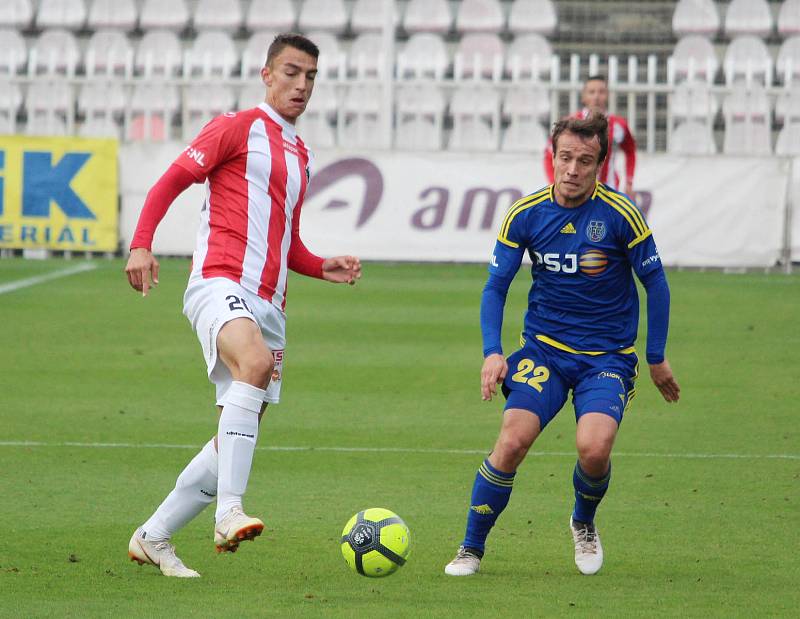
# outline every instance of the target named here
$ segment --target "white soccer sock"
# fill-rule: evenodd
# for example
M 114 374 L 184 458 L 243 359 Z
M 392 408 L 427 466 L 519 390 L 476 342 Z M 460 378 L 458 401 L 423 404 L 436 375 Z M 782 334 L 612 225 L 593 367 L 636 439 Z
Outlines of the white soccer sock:
M 225 402 L 219 421 L 217 438 L 219 455 L 218 480 L 218 492 L 216 514 L 216 520 L 218 523 L 232 507 L 241 507 L 242 501 L 247 485 L 258 434 L 258 416 L 263 402 L 264 390 L 239 381 L 234 381 L 225 397 Z
M 148 520 L 141 526 L 147 540 L 164 540 L 168 539 L 191 520 L 202 512 L 214 499 L 217 492 L 217 476 L 218 460 L 213 437 L 190 462 L 180 474 L 174 488 Z

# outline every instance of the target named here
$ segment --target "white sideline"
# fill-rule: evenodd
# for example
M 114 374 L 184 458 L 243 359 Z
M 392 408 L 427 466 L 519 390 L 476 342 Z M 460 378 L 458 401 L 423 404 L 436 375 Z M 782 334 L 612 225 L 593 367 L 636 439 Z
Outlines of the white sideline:
M 486 449 L 405 448 L 401 447 L 348 447 L 326 446 L 315 447 L 309 446 L 262 446 L 255 449 L 262 451 L 307 452 L 390 453 L 443 454 L 468 455 L 480 455 L 488 453 Z M 11 441 L 0 441 L 0 447 L 44 447 L 109 448 L 154 449 L 199 449 L 201 445 L 173 444 L 163 444 L 159 443 L 149 444 L 125 443 Z M 754 454 L 706 453 L 667 453 L 645 452 L 615 452 L 614 457 L 660 458 L 671 459 L 755 459 L 800 460 L 800 454 Z M 529 455 L 541 457 L 575 457 L 575 452 L 565 451 L 530 451 Z
M 83 263 L 78 265 L 40 275 L 14 281 L 0 285 L 0 294 L 12 292 L 24 288 L 32 286 L 52 280 L 96 269 L 98 265 L 91 263 Z

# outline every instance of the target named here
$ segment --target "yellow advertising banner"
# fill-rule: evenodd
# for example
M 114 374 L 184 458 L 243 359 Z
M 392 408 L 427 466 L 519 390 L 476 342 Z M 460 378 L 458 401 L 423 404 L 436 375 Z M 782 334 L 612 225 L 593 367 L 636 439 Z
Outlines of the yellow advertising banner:
M 117 141 L 112 139 L 48 138 L 21 136 L 0 136 L 0 248 L 41 248 L 80 251 L 115 251 L 118 246 L 118 174 Z

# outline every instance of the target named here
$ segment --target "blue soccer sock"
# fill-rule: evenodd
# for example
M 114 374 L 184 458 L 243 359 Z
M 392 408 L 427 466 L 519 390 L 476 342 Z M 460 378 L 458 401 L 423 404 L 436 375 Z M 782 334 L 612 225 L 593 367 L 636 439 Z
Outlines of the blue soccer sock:
M 499 471 L 492 466 L 487 458 L 480 467 L 476 475 L 473 487 L 465 537 L 462 545 L 480 552 L 484 551 L 486 538 L 497 519 L 508 503 L 512 490 L 515 473 L 507 473 Z
M 593 524 L 596 511 L 609 486 L 611 474 L 611 465 L 604 476 L 597 478 L 589 476 L 580 466 L 577 461 L 573 474 L 573 483 L 575 490 L 575 504 L 572 517 L 576 521 Z

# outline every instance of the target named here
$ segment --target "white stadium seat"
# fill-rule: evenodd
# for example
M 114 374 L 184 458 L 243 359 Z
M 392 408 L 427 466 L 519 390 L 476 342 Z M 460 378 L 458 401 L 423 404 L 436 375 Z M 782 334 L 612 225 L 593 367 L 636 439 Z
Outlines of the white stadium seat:
M 83 0 L 41 0 L 37 13 L 36 23 L 39 28 L 64 28 L 74 30 L 80 30 L 83 26 L 86 20 L 86 9 Z
M 329 32 L 316 31 L 307 33 L 307 37 L 316 44 L 320 51 L 318 62 L 319 78 L 324 79 L 331 77 L 343 77 L 346 70 L 346 55 L 340 47 L 339 41 L 335 35 Z
M 170 77 L 178 74 L 183 63 L 183 52 L 181 44 L 176 34 L 169 30 L 149 30 L 139 42 L 135 56 L 135 65 L 136 71 L 146 76 L 155 76 Z
M 777 78 L 787 84 L 800 76 L 800 35 L 795 35 L 785 40 L 779 50 L 776 63 Z
M 338 142 L 354 148 L 378 148 L 383 146 L 380 136 L 382 123 L 380 102 L 382 98 L 381 86 L 377 84 L 362 84 L 349 87 L 342 105 L 343 121 L 339 125 L 339 137 Z
M 183 114 L 182 133 L 184 141 L 190 141 L 211 119 L 235 108 L 235 97 L 231 88 L 214 83 L 196 83 L 184 89 L 182 110 Z
M 725 118 L 725 132 L 723 150 L 724 154 L 751 155 L 760 155 L 771 154 L 770 104 L 766 92 L 762 86 L 754 84 L 748 88 L 741 83 L 733 88 L 731 94 L 726 97 L 723 103 L 723 111 Z
M 17 113 L 23 100 L 21 91 L 19 86 L 6 80 L 6 78 L 0 77 L 0 134 L 12 134 L 16 133 L 16 121 Z
M 498 93 L 492 88 L 478 86 L 460 88 L 455 91 L 450 106 L 450 113 L 453 119 L 453 126 L 448 147 L 450 150 L 471 151 L 496 151 L 499 145 L 500 113 L 500 103 Z
M 688 35 L 679 40 L 670 59 L 675 79 L 703 79 L 712 82 L 718 69 L 719 63 L 715 50 L 709 39 L 699 35 Z
M 454 59 L 454 78 L 458 80 L 471 78 L 476 79 L 493 79 L 498 82 L 501 77 L 503 68 L 504 50 L 503 43 L 497 35 L 486 33 L 465 34 L 459 43 Z
M 679 36 L 692 35 L 701 35 L 714 36 L 719 29 L 720 19 L 716 5 L 713 0 L 679 0 L 673 15 L 672 28 L 674 33 Z
M 78 98 L 77 106 L 79 111 L 84 115 L 84 120 L 79 129 L 79 134 L 84 137 L 108 137 L 121 138 L 121 121 L 126 102 L 126 97 L 121 85 L 117 80 L 107 82 L 91 82 L 82 88 Z
M 775 148 L 775 155 L 800 157 L 800 121 L 795 120 L 786 124 L 782 129 L 778 135 Z
M 425 32 L 444 34 L 449 31 L 453 20 L 448 0 L 409 0 L 403 18 L 403 27 L 408 33 Z
M 91 77 L 95 75 L 118 75 L 131 76 L 133 61 L 133 48 L 124 34 L 117 30 L 99 30 L 93 34 L 87 46 L 85 61 L 87 76 Z
M 716 114 L 719 108 L 719 102 L 711 92 L 709 84 L 704 81 L 687 81 L 678 85 L 669 98 L 670 110 L 673 118 L 706 120 L 710 122 Z
M 504 21 L 503 13 L 498 0 L 462 0 L 458 6 L 455 24 L 456 30 L 463 33 L 472 32 L 485 32 L 498 33 L 503 29 Z
M 179 106 L 179 97 L 175 86 L 153 83 L 137 85 L 134 89 L 129 106 L 130 117 L 127 122 L 126 139 L 133 141 L 164 141 L 170 139 L 171 135 L 170 127 L 172 116 L 177 110 Z
M 27 58 L 27 51 L 24 39 L 17 30 L 11 29 L 0 29 L 0 75 L 12 75 L 23 70 L 25 66 Z
M 383 51 L 382 33 L 366 32 L 358 36 L 352 43 L 348 56 L 348 66 L 349 72 L 359 79 L 366 78 L 376 78 L 383 75 L 385 58 Z
M 753 35 L 744 35 L 735 38 L 727 48 L 723 65 L 727 83 L 749 76 L 763 82 L 771 80 L 773 64 L 771 57 L 763 40 Z
M 60 29 L 54 29 L 43 32 L 30 50 L 28 71 L 34 73 L 41 73 L 74 75 L 80 60 L 80 55 L 76 39 L 70 32 Z
M 240 26 L 242 22 L 242 15 L 241 6 L 239 0 L 199 0 L 194 13 L 193 22 L 194 28 L 198 30 L 213 29 L 224 30 L 228 32 L 235 32 Z
M 778 33 L 784 37 L 800 34 L 800 0 L 784 0 L 780 9 L 777 21 L 777 25 Z
M 543 36 L 534 33 L 517 36 L 509 47 L 506 58 L 505 71 L 515 81 L 522 79 L 536 79 L 550 73 L 552 55 L 553 55 L 551 44 Z
M 405 85 L 397 90 L 397 101 L 395 145 L 399 149 L 433 151 L 440 150 L 442 145 L 442 130 L 445 105 L 445 99 L 439 87 L 429 84 Z
M 252 78 L 260 75 L 261 70 L 265 65 L 269 47 L 278 33 L 274 31 L 264 30 L 253 32 L 242 52 L 241 67 L 241 75 L 242 79 Z
M 773 28 L 772 14 L 766 0 L 732 0 L 727 9 L 725 20 L 725 34 L 731 37 L 748 34 L 764 37 L 769 35 Z
M 528 33 L 534 33 L 548 36 L 554 33 L 557 23 L 557 13 L 552 0 L 514 0 L 511 6 L 508 19 L 508 30 L 516 35 Z
M 261 30 L 283 32 L 287 32 L 293 30 L 296 20 L 296 14 L 292 0 L 252 0 L 248 9 L 245 20 L 246 27 L 250 31 L 257 31 Z
M 240 90 L 237 97 L 237 110 L 244 110 L 253 108 L 265 100 L 266 90 L 266 86 L 260 82 L 251 81 L 244 86 Z
M 71 133 L 73 120 L 72 115 L 73 101 L 72 88 L 66 80 L 51 80 L 47 81 L 36 81 L 29 87 L 25 103 L 27 114 L 26 132 L 30 135 L 66 135 Z
M 548 120 L 551 109 L 548 89 L 544 87 L 528 86 L 518 86 L 508 89 L 502 105 L 503 117 L 507 119 L 520 118 L 530 118 L 537 121 Z
M 504 152 L 523 153 L 542 153 L 546 146 L 548 139 L 548 135 L 541 123 L 535 119 L 527 118 L 521 118 L 519 119 L 513 119 L 506 128 L 503 134 L 501 142 L 501 149 Z
M 34 14 L 31 0 L 3 0 L 0 4 L 0 27 L 15 27 L 20 29 L 24 29 L 31 23 Z
M 688 121 L 679 125 L 671 132 L 668 149 L 671 154 L 688 155 L 701 155 L 716 154 L 717 150 L 716 144 L 713 138 L 711 124 L 698 121 Z
M 335 146 L 336 142 L 335 132 L 331 123 L 336 119 L 338 102 L 336 88 L 333 84 L 324 82 L 315 87 L 313 95 L 304 114 L 298 120 L 298 132 L 305 143 L 312 149 L 331 148 Z
M 441 79 L 449 66 L 450 62 L 446 45 L 442 37 L 436 34 L 420 32 L 412 35 L 397 56 L 397 74 L 399 78 L 428 78 Z
M 187 6 L 184 0 L 169 0 L 169 3 L 162 0 L 145 0 L 140 14 L 139 25 L 143 30 L 157 29 L 164 28 L 176 31 L 181 31 L 186 27 L 189 17 Z
M 777 121 L 785 123 L 792 122 L 800 122 L 800 86 L 795 86 L 779 94 L 776 100 L 775 113 L 775 117 Z
M 303 32 L 316 30 L 340 33 L 346 29 L 348 21 L 347 11 L 343 0 L 305 0 L 302 4 L 298 21 L 298 28 Z
M 213 77 L 230 77 L 239 62 L 239 56 L 232 38 L 225 31 L 206 31 L 200 33 L 186 52 L 184 73 L 186 77 L 200 76 L 204 78 Z
M 111 28 L 126 30 L 130 30 L 134 29 L 137 19 L 137 10 L 134 0 L 92 0 L 88 15 L 87 26 L 92 30 Z
M 350 28 L 354 33 L 372 32 L 381 31 L 385 20 L 384 11 L 384 3 L 376 0 L 356 0 L 351 12 Z M 393 17 L 393 24 L 398 24 L 398 17 L 396 12 Z

